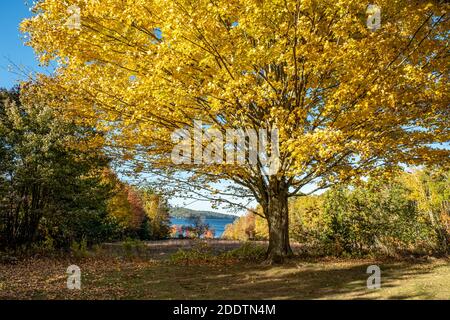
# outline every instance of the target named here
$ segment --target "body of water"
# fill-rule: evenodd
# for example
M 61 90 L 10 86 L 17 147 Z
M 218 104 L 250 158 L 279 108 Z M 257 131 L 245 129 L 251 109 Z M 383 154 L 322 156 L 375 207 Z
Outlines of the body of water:
M 228 224 L 232 224 L 236 218 L 235 217 L 232 217 L 228 218 L 205 218 L 203 221 L 209 225 L 211 229 L 214 229 L 215 233 L 215 238 L 220 238 L 225 230 L 225 226 Z M 178 218 L 172 217 L 170 218 L 172 226 L 173 225 L 183 226 L 187 226 L 191 225 L 190 221 L 188 219 L 184 218 Z

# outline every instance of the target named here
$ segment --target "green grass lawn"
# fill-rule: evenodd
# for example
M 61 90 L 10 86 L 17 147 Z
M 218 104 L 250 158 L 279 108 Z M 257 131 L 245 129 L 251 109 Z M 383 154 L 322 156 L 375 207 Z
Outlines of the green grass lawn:
M 402 261 L 351 260 L 325 259 L 304 259 L 296 258 L 281 266 L 265 266 L 258 263 L 235 263 L 224 265 L 182 265 L 172 264 L 165 260 L 129 260 L 120 258 L 93 257 L 81 260 L 40 258 L 23 261 L 16 265 L 0 265 L 0 298 L 25 299 L 260 299 L 450 299 L 450 264 L 448 259 L 427 259 L 420 262 Z M 71 264 L 78 264 L 82 272 L 82 291 L 67 290 L 65 269 Z M 372 264 L 378 264 L 382 271 L 382 289 L 369 290 L 366 286 L 366 267 Z

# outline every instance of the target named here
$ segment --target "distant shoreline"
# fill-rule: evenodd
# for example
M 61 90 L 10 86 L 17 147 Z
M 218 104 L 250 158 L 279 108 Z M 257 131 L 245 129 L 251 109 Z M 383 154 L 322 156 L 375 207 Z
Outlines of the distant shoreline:
M 169 216 L 172 218 L 180 218 L 187 219 L 191 217 L 199 217 L 207 219 L 236 219 L 240 217 L 232 214 L 228 214 L 210 211 L 204 211 L 196 210 L 185 208 L 173 208 L 169 210 Z
M 209 226 L 209 229 L 213 231 L 213 238 L 220 238 L 224 232 L 228 224 L 233 224 L 236 219 L 234 216 L 217 218 L 218 217 L 209 217 L 205 215 L 199 215 L 200 219 Z M 171 222 L 171 226 L 175 226 L 179 227 L 192 225 L 192 220 L 188 217 L 174 217 L 170 217 Z

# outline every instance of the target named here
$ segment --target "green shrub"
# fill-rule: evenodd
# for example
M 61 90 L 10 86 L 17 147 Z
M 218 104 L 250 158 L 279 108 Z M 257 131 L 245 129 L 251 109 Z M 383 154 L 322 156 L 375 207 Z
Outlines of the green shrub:
M 126 258 L 139 257 L 146 253 L 146 246 L 144 242 L 140 240 L 131 238 L 127 238 L 122 244 L 124 251 Z
M 194 246 L 190 249 L 180 249 L 175 253 L 170 256 L 170 262 L 178 264 L 178 263 L 191 264 L 213 262 L 217 260 L 217 256 L 214 255 L 211 249 L 206 242 L 199 241 L 194 243 Z
M 70 250 L 72 255 L 76 258 L 84 258 L 88 256 L 89 254 L 88 249 L 87 242 L 86 238 L 84 238 L 79 242 L 74 241 L 71 243 Z
M 225 258 L 230 258 L 245 261 L 256 261 L 261 260 L 265 258 L 266 250 L 265 246 L 254 244 L 250 242 L 245 242 L 243 245 L 236 249 L 226 252 L 222 254 Z
M 193 248 L 187 250 L 183 249 L 180 249 L 175 253 L 170 256 L 170 261 L 173 263 L 192 264 L 213 263 L 218 264 L 239 261 L 256 261 L 261 260 L 265 257 L 266 249 L 264 246 L 254 244 L 247 242 L 238 248 L 229 251 L 217 253 L 213 252 L 212 248 L 205 242 L 201 242 L 196 243 Z

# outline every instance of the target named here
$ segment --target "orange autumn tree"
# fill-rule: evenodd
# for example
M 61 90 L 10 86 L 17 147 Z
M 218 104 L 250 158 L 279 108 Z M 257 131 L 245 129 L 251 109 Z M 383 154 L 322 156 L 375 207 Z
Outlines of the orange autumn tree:
M 137 233 L 145 220 L 146 212 L 140 191 L 134 187 L 120 181 L 116 174 L 106 169 L 103 175 L 103 179 L 111 185 L 113 189 L 112 196 L 109 200 L 107 206 L 108 214 L 116 220 L 122 228 L 129 232 L 131 231 Z
M 211 200 L 221 191 L 228 196 L 256 198 L 269 225 L 268 262 L 278 262 L 291 253 L 288 230 L 288 198 L 301 195 L 364 176 L 395 171 L 401 164 L 448 164 L 449 151 L 435 146 L 449 141 L 449 70 L 448 41 L 449 29 L 448 4 L 444 1 L 376 0 L 382 23 L 376 27 L 376 14 L 368 20 L 368 2 L 357 0 L 234 0 L 222 1 L 200 0 L 66 0 L 41 0 L 35 5 L 33 17 L 24 21 L 21 26 L 43 64 L 56 59 L 55 88 L 66 91 L 75 111 L 110 133 L 111 143 L 129 153 L 133 150 L 140 162 L 138 170 L 148 170 L 159 176 L 171 177 L 167 182 L 186 187 L 196 195 L 211 190 Z M 173 163 L 171 154 L 178 141 L 171 140 L 174 130 L 192 127 L 194 120 L 200 120 L 210 128 L 223 132 L 245 128 L 279 130 L 279 171 L 267 176 L 264 162 L 237 164 L 212 161 Z M 217 182 L 233 181 L 225 190 L 218 190 Z

